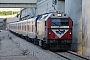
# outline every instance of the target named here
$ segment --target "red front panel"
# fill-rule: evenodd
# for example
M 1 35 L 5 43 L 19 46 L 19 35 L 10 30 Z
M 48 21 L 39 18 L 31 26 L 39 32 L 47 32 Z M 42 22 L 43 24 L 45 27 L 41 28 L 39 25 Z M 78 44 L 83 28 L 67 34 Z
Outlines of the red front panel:
M 69 29 L 68 27 L 67 32 L 65 32 L 63 36 L 59 37 L 55 32 L 54 33 L 52 28 L 51 30 L 51 21 L 50 17 L 47 21 L 47 31 L 48 35 L 47 33 L 48 40 L 49 39 L 61 40 L 64 39 L 62 40 L 67 39 L 72 39 L 72 22 L 71 18 L 68 19 L 69 23 Z M 56 29 L 53 30 L 60 30 L 60 28 Z M 62 29 L 65 30 L 67 29 Z

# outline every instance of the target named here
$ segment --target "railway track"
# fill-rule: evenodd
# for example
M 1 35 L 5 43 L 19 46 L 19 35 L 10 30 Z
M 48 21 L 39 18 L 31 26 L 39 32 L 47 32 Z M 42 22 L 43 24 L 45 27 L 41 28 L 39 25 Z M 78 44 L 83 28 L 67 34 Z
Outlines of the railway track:
M 56 54 L 68 60 L 72 60 L 71 59 L 63 55 L 58 53 L 59 52 L 53 52 Z
M 82 56 L 79 55 L 70 51 L 68 52 L 53 52 L 56 54 L 66 59 L 67 60 L 90 60 L 89 58 Z
M 66 59 L 67 60 L 90 60 L 89 58 L 82 56 L 79 55 L 73 52 L 69 51 L 67 52 L 53 52 L 56 54 Z
M 74 55 L 81 58 L 85 60 L 90 60 L 90 58 L 82 56 L 79 55 L 73 52 L 69 51 L 67 53 Z

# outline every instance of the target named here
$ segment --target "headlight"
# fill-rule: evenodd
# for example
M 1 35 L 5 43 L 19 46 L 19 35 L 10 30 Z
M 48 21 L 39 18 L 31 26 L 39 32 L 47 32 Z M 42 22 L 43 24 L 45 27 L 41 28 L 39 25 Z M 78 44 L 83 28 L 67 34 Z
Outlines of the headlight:
M 71 35 L 71 32 L 70 33 Z
M 51 32 L 48 33 L 51 34 Z
M 60 13 L 58 13 L 57 16 L 60 17 L 63 15 Z

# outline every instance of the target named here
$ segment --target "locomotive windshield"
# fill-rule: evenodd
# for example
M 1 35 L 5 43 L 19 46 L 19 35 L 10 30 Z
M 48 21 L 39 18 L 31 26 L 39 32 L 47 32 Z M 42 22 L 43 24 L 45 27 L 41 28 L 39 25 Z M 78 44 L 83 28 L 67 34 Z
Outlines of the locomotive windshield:
M 51 21 L 51 25 L 54 26 L 68 26 L 68 18 L 52 18 Z

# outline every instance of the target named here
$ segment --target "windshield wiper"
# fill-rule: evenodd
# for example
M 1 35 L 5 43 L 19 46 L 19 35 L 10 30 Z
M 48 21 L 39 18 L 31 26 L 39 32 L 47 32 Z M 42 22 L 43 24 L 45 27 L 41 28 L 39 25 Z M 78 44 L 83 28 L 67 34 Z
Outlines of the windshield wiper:
M 58 26 L 59 26 L 59 25 L 53 22 L 52 23 L 54 24 Z

